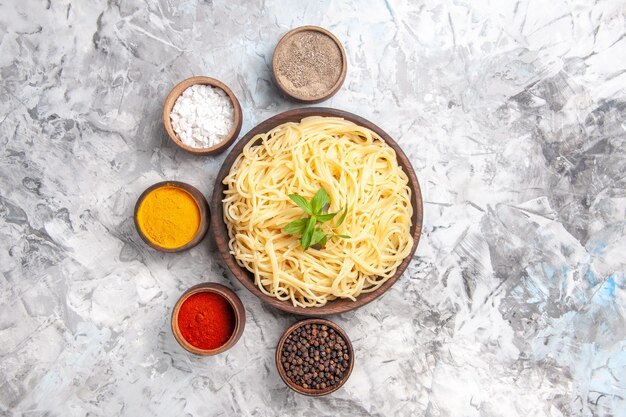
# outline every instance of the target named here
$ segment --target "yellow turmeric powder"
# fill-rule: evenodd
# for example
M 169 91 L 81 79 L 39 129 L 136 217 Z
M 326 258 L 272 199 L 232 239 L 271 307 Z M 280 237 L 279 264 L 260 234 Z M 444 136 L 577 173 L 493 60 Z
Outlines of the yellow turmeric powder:
M 180 187 L 166 185 L 153 190 L 144 198 L 137 212 L 137 218 L 140 229 L 149 240 L 158 246 L 169 249 L 175 249 L 188 243 L 195 237 L 200 225 L 200 210 L 194 198 L 186 191 Z

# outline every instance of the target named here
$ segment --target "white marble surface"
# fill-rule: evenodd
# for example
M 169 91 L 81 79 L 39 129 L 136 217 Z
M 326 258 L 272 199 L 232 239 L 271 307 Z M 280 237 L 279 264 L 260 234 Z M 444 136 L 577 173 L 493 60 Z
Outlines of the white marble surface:
M 0 416 L 364 416 L 626 416 L 626 232 L 626 7 L 622 1 L 345 1 L 129 1 L 7 0 L 0 7 Z M 302 24 L 318 24 L 332 30 L 344 43 L 350 65 L 344 87 L 325 105 L 351 111 L 374 121 L 396 138 L 413 163 L 422 185 L 425 202 L 424 232 L 417 254 L 404 276 L 384 297 L 357 311 L 334 318 L 353 339 L 357 361 L 351 378 L 343 388 L 327 398 L 311 399 L 289 392 L 277 375 L 272 354 L 280 333 L 297 318 L 269 309 L 234 281 L 204 244 L 183 254 L 161 254 L 150 249 L 136 236 L 131 217 L 136 198 L 148 185 L 167 178 L 188 181 L 209 195 L 223 156 L 198 158 L 176 149 L 166 138 L 160 117 L 163 100 L 174 83 L 193 75 L 210 75 L 225 81 L 241 99 L 245 132 L 263 119 L 297 106 L 279 97 L 269 75 L 272 49 L 282 33 Z M 172 305 L 186 288 L 204 280 L 230 285 L 242 297 L 249 318 L 240 344 L 226 354 L 210 358 L 195 358 L 178 347 L 168 328 Z

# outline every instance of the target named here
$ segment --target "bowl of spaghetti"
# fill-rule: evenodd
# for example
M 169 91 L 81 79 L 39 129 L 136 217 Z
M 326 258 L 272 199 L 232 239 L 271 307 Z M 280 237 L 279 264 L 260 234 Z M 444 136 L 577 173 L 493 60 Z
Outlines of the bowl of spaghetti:
M 378 126 L 354 114 L 330 108 L 309 107 L 287 111 L 262 122 L 245 135 L 230 152 L 218 174 L 211 201 L 212 227 L 217 247 L 227 266 L 243 285 L 262 300 L 283 311 L 310 316 L 324 316 L 353 310 L 379 297 L 395 283 L 408 265 L 417 247 L 422 227 L 423 210 L 420 186 L 409 160 L 395 141 Z M 311 245 L 300 236 L 308 221 L 316 229 L 324 230 L 322 244 Z M 303 210 L 308 203 L 296 203 L 298 199 L 314 201 L 321 189 L 326 190 L 324 213 Z M 341 221 L 321 222 L 341 212 Z M 303 225 L 299 233 L 287 226 L 299 223 Z

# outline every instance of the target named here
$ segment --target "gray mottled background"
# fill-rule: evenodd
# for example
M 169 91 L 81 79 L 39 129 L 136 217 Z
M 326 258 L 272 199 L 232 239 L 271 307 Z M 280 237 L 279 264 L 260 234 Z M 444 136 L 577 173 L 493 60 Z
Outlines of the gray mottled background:
M 0 415 L 14 416 L 362 416 L 626 416 L 626 276 L 626 4 L 621 1 L 324 1 L 133 1 L 4 0 L 0 7 Z M 396 138 L 413 163 L 422 185 L 425 203 L 424 231 L 416 256 L 404 276 L 384 297 L 357 311 L 334 318 L 352 337 L 358 361 L 346 386 L 327 398 L 311 399 L 289 392 L 277 375 L 272 357 L 279 334 L 297 318 L 269 309 L 231 279 L 206 243 L 184 254 L 162 254 L 149 249 L 136 235 L 131 217 L 136 198 L 149 184 L 166 179 L 186 180 L 209 195 L 223 157 L 195 157 L 178 150 L 167 139 L 160 119 L 163 100 L 174 83 L 193 75 L 209 75 L 227 82 L 242 101 L 244 132 L 267 117 L 297 106 L 282 99 L 271 81 L 270 62 L 274 45 L 284 31 L 303 24 L 317 24 L 332 30 L 343 42 L 350 62 L 345 86 L 325 105 L 354 112 L 377 123 Z M 182 351 L 168 329 L 172 304 L 187 287 L 203 281 L 221 282 L 234 288 L 244 301 L 248 316 L 245 334 L 235 349 L 214 358 L 197 358 Z

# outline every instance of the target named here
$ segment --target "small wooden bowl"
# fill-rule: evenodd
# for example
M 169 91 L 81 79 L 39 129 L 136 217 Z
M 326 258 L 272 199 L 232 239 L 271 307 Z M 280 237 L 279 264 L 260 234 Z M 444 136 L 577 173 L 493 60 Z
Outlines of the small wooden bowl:
M 354 350 L 351 342 L 346 333 L 337 324 L 325 319 L 313 318 L 300 321 L 294 324 L 287 329 L 282 336 L 277 346 L 275 356 L 276 365 L 280 376 L 287 386 L 300 394 L 317 397 L 327 395 L 337 390 L 345 384 L 352 372 L 354 365 Z M 349 367 L 342 380 L 338 384 L 320 390 L 301 387 L 290 380 L 286 373 L 281 361 L 283 347 L 288 336 L 296 329 L 307 324 L 314 324 L 325 325 L 334 329 L 345 341 L 349 351 L 350 359 Z
M 212 232 L 218 249 L 227 266 L 239 281 L 257 297 L 276 308 L 294 314 L 319 317 L 342 313 L 356 309 L 378 298 L 396 282 L 408 266 L 418 245 L 422 228 L 423 208 L 421 192 L 419 183 L 410 161 L 399 146 L 388 134 L 375 124 L 363 118 L 351 113 L 337 109 L 318 107 L 309 107 L 290 110 L 272 117 L 262 122 L 247 133 L 233 148 L 227 156 L 217 176 L 211 201 L 211 208 L 213 215 L 211 219 Z M 254 275 L 246 269 L 238 264 L 234 257 L 230 252 L 228 230 L 223 218 L 223 206 L 222 201 L 226 187 L 222 181 L 229 173 L 234 162 L 245 146 L 258 134 L 267 132 L 283 123 L 292 122 L 299 122 L 304 118 L 310 116 L 321 116 L 340 117 L 376 132 L 395 152 L 398 163 L 407 175 L 411 192 L 411 202 L 413 209 L 412 224 L 410 232 L 414 242 L 410 252 L 398 267 L 394 275 L 374 291 L 359 295 L 355 301 L 347 299 L 335 299 L 320 307 L 295 307 L 288 301 L 281 301 L 262 292 L 254 282 Z
M 316 26 L 304 26 L 293 29 L 282 36 L 275 48 L 272 59 L 272 71 L 275 82 L 281 92 L 287 97 L 299 102 L 308 103 L 319 103 L 333 96 L 341 87 L 345 80 L 347 72 L 347 57 L 343 46 L 337 37 L 336 37 L 329 31 L 323 28 Z M 330 89 L 319 96 L 313 98 L 300 95 L 298 93 L 288 89 L 280 80 L 276 72 L 278 64 L 278 52 L 286 45 L 290 38 L 296 34 L 306 31 L 318 32 L 331 38 L 339 48 L 341 55 L 342 65 L 342 69 L 338 80 Z
M 238 100 L 230 88 L 218 80 L 204 76 L 198 76 L 185 79 L 174 87 L 166 98 L 163 110 L 163 120 L 165 128 L 171 140 L 178 146 L 186 151 L 196 155 L 208 155 L 219 154 L 228 148 L 237 138 L 242 126 L 242 112 L 240 104 Z M 173 129 L 170 116 L 173 107 L 176 101 L 183 92 L 189 87 L 196 84 L 208 85 L 222 89 L 228 96 L 232 103 L 234 110 L 234 121 L 233 126 L 227 136 L 219 143 L 213 147 L 203 148 L 193 148 L 183 143 Z
M 134 222 L 138 233 L 142 240 L 151 247 L 157 250 L 170 253 L 183 251 L 192 248 L 201 242 L 208 230 L 210 219 L 210 211 L 207 201 L 200 191 L 191 185 L 177 181 L 164 181 L 155 184 L 146 189 L 140 196 L 137 201 L 134 210 Z M 140 205 L 150 192 L 162 186 L 171 186 L 181 188 L 190 194 L 194 199 L 200 211 L 200 224 L 195 236 L 191 241 L 184 245 L 177 248 L 165 248 L 160 246 L 153 242 L 144 234 L 139 225 L 137 216 Z
M 173 310 L 171 318 L 171 326 L 173 334 L 178 343 L 186 350 L 196 355 L 209 356 L 215 355 L 223 352 L 234 346 L 240 338 L 244 330 L 246 317 L 245 313 L 245 309 L 239 297 L 230 289 L 220 284 L 212 283 L 202 283 L 192 287 L 183 293 L 176 303 Z M 186 299 L 195 294 L 202 292 L 211 292 L 219 294 L 229 302 L 234 312 L 236 322 L 234 331 L 228 341 L 223 345 L 218 348 L 210 350 L 197 348 L 186 341 L 182 335 L 178 323 L 178 315 L 182 305 Z

